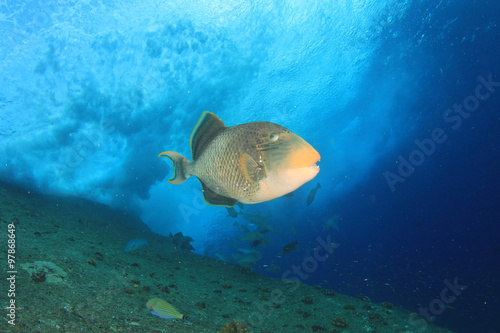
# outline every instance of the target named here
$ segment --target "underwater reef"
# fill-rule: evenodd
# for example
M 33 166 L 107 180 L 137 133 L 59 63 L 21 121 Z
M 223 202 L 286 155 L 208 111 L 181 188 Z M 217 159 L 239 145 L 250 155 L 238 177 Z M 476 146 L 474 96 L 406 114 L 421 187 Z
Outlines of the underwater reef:
M 8 225 L 15 222 L 16 262 L 15 327 L 2 320 L 0 332 L 139 332 L 152 333 L 167 332 L 212 333 L 251 332 L 255 333 L 288 332 L 417 332 L 424 326 L 417 326 L 410 313 L 389 303 L 374 304 L 366 297 L 351 297 L 315 286 L 259 276 L 246 268 L 192 253 L 189 249 L 180 249 L 169 238 L 153 233 L 139 218 L 81 198 L 45 196 L 0 182 L 0 220 L 5 232 L 1 233 L 1 246 L 7 251 Z M 184 315 L 184 319 L 172 320 L 153 315 L 145 304 L 152 298 L 164 299 Z M 125 244 L 134 239 L 146 240 L 149 246 L 142 246 L 129 252 L 124 251 Z M 425 332 L 432 333 L 451 332 L 427 322 Z M 3 276 L 7 276 L 7 263 L 1 267 Z M 1 300 L 4 307 L 9 301 L 5 293 Z

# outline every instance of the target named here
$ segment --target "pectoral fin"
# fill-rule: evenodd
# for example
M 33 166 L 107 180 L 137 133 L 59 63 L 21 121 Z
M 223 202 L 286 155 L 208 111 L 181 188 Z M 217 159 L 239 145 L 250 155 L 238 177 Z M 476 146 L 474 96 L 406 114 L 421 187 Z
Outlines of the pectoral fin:
M 239 162 L 239 166 L 243 176 L 246 181 L 252 184 L 258 181 L 266 176 L 265 171 L 263 166 L 258 164 L 249 154 L 243 153 L 240 157 Z

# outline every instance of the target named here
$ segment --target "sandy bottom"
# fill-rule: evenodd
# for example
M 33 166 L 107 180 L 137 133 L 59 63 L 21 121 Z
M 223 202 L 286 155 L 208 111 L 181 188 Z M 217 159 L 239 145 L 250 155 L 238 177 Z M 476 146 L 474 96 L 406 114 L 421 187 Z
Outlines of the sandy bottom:
M 409 311 L 394 307 L 389 303 L 373 304 L 366 298 L 354 298 L 316 287 L 263 277 L 241 267 L 176 249 L 169 239 L 152 233 L 139 218 L 121 213 L 99 204 L 81 199 L 39 195 L 0 183 L 0 217 L 1 223 L 0 246 L 3 250 L 1 303 L 4 312 L 0 332 L 213 332 L 219 332 L 224 325 L 234 320 L 247 323 L 248 329 L 228 329 L 220 332 L 431 332 L 451 332 L 431 325 L 419 326 L 416 317 L 412 324 Z M 152 315 L 146 307 L 147 300 L 155 297 L 162 298 L 175 306 L 188 319 L 182 320 L 168 320 Z M 15 261 L 13 269 L 8 267 L 7 258 L 9 233 L 8 225 L 13 222 L 15 226 Z M 122 247 L 133 238 L 148 239 L 150 246 L 126 254 Z M 9 297 L 7 292 L 11 286 L 6 279 L 11 275 L 8 270 L 15 270 L 15 296 Z M 6 307 L 15 299 L 15 326 L 8 323 L 10 310 Z

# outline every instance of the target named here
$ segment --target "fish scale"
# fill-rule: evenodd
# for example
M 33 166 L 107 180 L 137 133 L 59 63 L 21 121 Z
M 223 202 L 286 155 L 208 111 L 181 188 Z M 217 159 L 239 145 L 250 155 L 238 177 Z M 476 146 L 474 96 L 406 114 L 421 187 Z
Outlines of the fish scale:
M 224 196 L 231 197 L 239 197 L 249 200 L 259 189 L 259 183 L 250 183 L 243 175 L 238 163 L 240 156 L 244 153 L 251 153 L 251 149 L 252 145 L 249 140 L 241 137 L 246 131 L 236 127 L 230 130 L 226 130 L 211 142 L 201 154 L 199 160 L 194 162 L 192 173 L 198 177 L 204 183 L 218 193 Z M 220 166 L 216 168 L 210 168 L 211 164 Z

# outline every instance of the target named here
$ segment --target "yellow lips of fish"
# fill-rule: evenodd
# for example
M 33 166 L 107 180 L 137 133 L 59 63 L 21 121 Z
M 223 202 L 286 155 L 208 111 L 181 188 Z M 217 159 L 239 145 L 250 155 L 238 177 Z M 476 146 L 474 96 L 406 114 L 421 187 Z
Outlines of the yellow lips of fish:
M 153 298 L 148 301 L 146 305 L 149 310 L 151 310 L 151 313 L 162 318 L 169 319 L 183 319 L 185 316 L 178 311 L 169 303 L 161 299 L 157 298 Z

